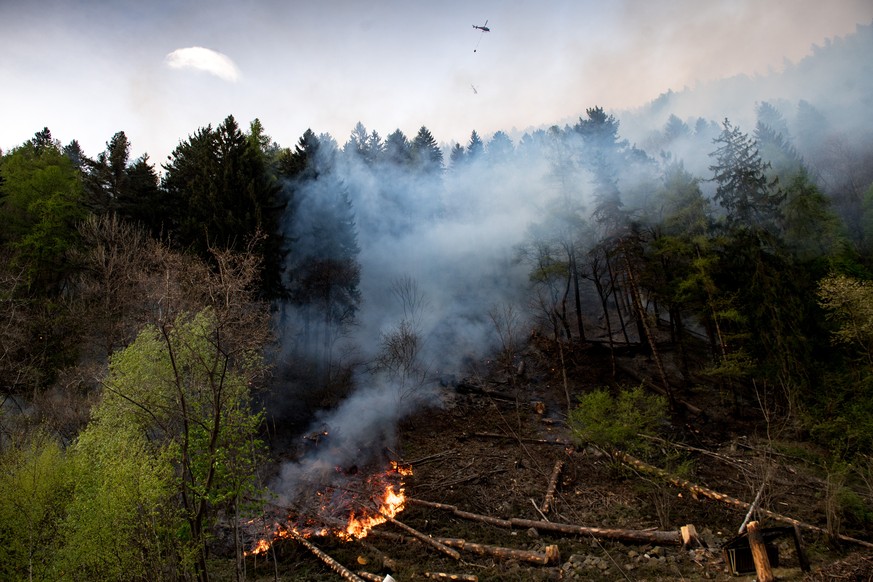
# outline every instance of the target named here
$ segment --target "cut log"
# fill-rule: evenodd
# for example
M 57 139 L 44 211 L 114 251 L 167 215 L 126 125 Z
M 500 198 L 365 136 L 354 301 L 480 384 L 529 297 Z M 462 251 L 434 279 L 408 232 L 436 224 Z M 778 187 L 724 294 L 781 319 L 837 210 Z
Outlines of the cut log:
M 751 521 L 746 526 L 749 543 L 755 567 L 758 582 L 774 582 L 775 578 L 772 571 L 764 540 L 760 530 L 759 530 L 757 521 Z
M 641 471 L 655 475 L 676 486 L 686 489 L 694 494 L 699 495 L 746 510 L 750 508 L 752 504 L 727 495 L 693 483 L 687 480 L 671 474 L 664 470 L 646 463 L 626 453 L 619 451 L 615 451 L 614 455 L 623 462 Z M 758 509 L 760 514 L 776 520 L 816 532 L 824 535 L 828 535 L 825 529 L 814 525 L 805 523 L 790 517 L 764 509 Z M 843 535 L 837 535 L 835 538 L 869 548 L 873 548 L 873 543 Z
M 681 545 L 682 539 L 679 531 L 633 530 L 598 528 L 542 521 L 513 518 L 507 520 L 463 511 L 452 505 L 429 502 L 412 498 L 407 498 L 408 503 L 450 511 L 455 515 L 463 518 L 509 528 L 517 527 L 526 529 L 532 527 L 539 530 L 574 535 L 592 536 L 596 538 L 607 539 L 632 543 L 655 543 L 663 545 Z
M 480 432 L 475 433 L 466 433 L 460 437 L 462 440 L 466 438 L 481 438 L 502 439 L 519 441 L 523 443 L 533 444 L 556 445 L 571 447 L 576 446 L 570 441 L 559 439 L 552 440 L 546 439 L 539 439 L 520 437 L 498 433 Z
M 516 560 L 541 565 L 557 564 L 560 560 L 560 552 L 557 545 L 550 545 L 546 547 L 544 552 L 540 552 L 474 543 L 462 539 L 437 537 L 433 539 L 447 546 L 455 547 L 473 553 L 508 560 Z M 419 538 L 403 536 L 404 535 L 374 529 L 371 533 L 375 536 L 397 542 L 412 543 L 422 543 Z
M 365 571 L 358 571 L 357 574 L 360 578 L 368 582 L 384 582 L 385 576 L 372 573 Z
M 680 528 L 680 533 L 682 540 L 683 549 L 689 549 L 699 547 L 705 547 L 706 544 L 699 538 L 696 528 L 693 524 L 688 524 Z
M 548 531 L 565 534 L 591 536 L 600 539 L 605 539 L 638 544 L 653 543 L 661 545 L 681 545 L 682 539 L 679 531 L 639 530 L 633 530 L 590 527 L 516 518 L 511 518 L 510 521 L 513 527 L 526 528 L 534 528 L 541 531 Z
M 362 582 L 362 579 L 353 572 L 349 570 L 310 542 L 304 537 L 292 530 L 288 530 L 291 537 L 309 550 L 344 579 L 350 582 Z
M 456 560 L 460 560 L 460 555 L 458 551 L 439 542 L 432 537 L 417 530 L 393 518 L 383 514 L 389 522 L 426 544 L 451 557 Z
M 445 580 L 469 582 L 478 582 L 478 576 L 471 574 L 451 574 L 439 572 L 425 572 L 424 574 L 426 578 L 441 580 Z
M 560 559 L 560 553 L 557 545 L 551 545 L 547 547 L 545 552 L 541 552 L 475 543 L 455 538 L 435 538 L 440 542 L 448 546 L 471 552 L 480 555 L 484 555 L 506 560 L 511 559 L 541 565 L 556 564 Z
M 560 474 L 564 464 L 563 460 L 558 459 L 556 462 L 551 475 L 546 492 L 544 500 L 540 508 L 541 514 L 547 514 L 549 511 L 554 499 L 555 492 Z

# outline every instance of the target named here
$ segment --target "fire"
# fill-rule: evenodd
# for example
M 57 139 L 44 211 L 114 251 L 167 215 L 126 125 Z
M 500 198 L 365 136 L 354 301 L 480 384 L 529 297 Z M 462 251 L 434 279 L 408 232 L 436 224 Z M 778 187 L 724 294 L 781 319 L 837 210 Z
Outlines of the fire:
M 386 522 L 389 518 L 393 518 L 405 508 L 405 496 L 403 487 L 395 493 L 393 485 L 388 485 L 376 513 L 365 509 L 359 518 L 354 510 L 350 514 L 348 523 L 344 532 L 337 532 L 338 537 L 346 540 L 359 539 L 366 537 L 372 528 Z
M 392 468 L 395 472 L 402 476 L 411 476 L 413 473 L 412 465 L 404 466 L 395 461 L 390 462 Z
M 245 555 L 259 555 L 270 549 L 275 541 L 295 535 L 306 538 L 313 536 L 326 536 L 331 534 L 344 541 L 349 541 L 366 537 L 372 528 L 386 522 L 389 518 L 393 518 L 405 508 L 406 498 L 402 478 L 413 475 L 411 466 L 404 466 L 392 461 L 390 469 L 364 477 L 357 487 L 329 487 L 315 492 L 315 496 L 319 499 L 317 516 L 307 516 L 304 526 L 299 523 L 300 515 L 296 526 L 292 516 L 287 517 L 288 524 L 276 523 L 268 537 L 258 541 Z M 331 517 L 344 508 L 348 517 L 344 525 L 316 525 L 320 519 L 324 523 L 331 524 L 335 521 L 343 521 Z

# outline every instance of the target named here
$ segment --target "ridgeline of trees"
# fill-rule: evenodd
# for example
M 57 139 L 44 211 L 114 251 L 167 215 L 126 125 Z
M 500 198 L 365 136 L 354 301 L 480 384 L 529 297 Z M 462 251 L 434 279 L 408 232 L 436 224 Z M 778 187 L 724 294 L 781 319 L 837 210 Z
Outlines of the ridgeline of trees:
M 656 362 L 662 387 L 673 405 L 693 388 L 729 394 L 737 406 L 757 401 L 800 436 L 829 448 L 835 462 L 869 463 L 873 440 L 873 150 L 854 143 L 852 177 L 822 163 L 811 125 L 823 115 L 804 102 L 791 124 L 773 104 L 759 103 L 757 124 L 750 134 L 728 120 L 685 122 L 672 115 L 652 140 L 658 148 L 647 152 L 622 139 L 618 119 L 595 106 L 574 124 L 526 134 L 516 145 L 501 131 L 486 141 L 473 130 L 469 142 L 444 153 L 425 126 L 411 140 L 398 130 L 384 138 L 358 123 L 342 148 L 328 135 L 307 131 L 291 149 L 275 143 L 257 119 L 244 131 L 233 117 L 195 132 L 177 146 L 160 173 L 146 156 L 132 160 L 124 131 L 111 136 L 104 151 L 91 158 L 74 141 L 63 147 L 46 128 L 0 157 L 0 439 L 0 575 L 5 579 L 209 579 L 211 531 L 220 516 L 237 525 L 264 487 L 257 470 L 267 457 L 256 393 L 269 387 L 271 365 L 325 395 L 349 378 L 349 365 L 335 349 L 362 310 L 360 239 L 408 234 L 423 222 L 438 223 L 467 213 L 483 213 L 525 172 L 543 206 L 515 253 L 529 273 L 528 304 L 532 323 L 558 344 L 639 344 Z M 401 333 L 384 336 L 388 349 L 373 365 L 408 377 L 417 339 L 411 315 Z M 680 355 L 683 386 L 668 382 L 656 335 L 666 328 Z M 709 173 L 696 175 L 674 151 L 704 154 Z M 422 297 L 409 279 L 404 297 L 421 309 Z M 701 342 L 709 349 L 702 368 L 689 354 Z

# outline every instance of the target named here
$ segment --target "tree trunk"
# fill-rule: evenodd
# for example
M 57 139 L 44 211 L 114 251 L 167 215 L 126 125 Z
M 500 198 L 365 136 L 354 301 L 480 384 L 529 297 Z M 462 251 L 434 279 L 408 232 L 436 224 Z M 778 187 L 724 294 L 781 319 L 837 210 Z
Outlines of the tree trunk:
M 650 324 L 647 312 L 642 304 L 639 290 L 630 260 L 626 254 L 624 254 L 624 260 L 626 268 L 626 273 L 629 283 L 630 291 L 634 306 L 637 311 L 638 318 L 641 323 L 648 342 L 651 353 L 656 365 L 663 387 L 666 392 L 670 402 L 671 407 L 675 408 L 674 396 L 665 371 L 664 365 L 657 347 L 656 339 Z
M 615 303 L 617 315 L 618 315 L 620 326 L 626 344 L 630 344 L 630 340 L 627 333 L 626 324 L 623 314 L 623 307 L 619 304 L 621 303 L 619 290 L 620 288 L 617 283 L 616 277 L 611 265 L 608 254 L 604 249 L 604 255 L 610 280 L 610 284 Z
M 586 337 L 582 317 L 581 295 L 580 294 L 579 276 L 576 259 L 575 251 L 570 252 L 571 259 L 570 263 L 572 272 L 574 291 L 574 296 L 577 326 L 578 330 L 580 343 L 584 343 L 586 341 Z

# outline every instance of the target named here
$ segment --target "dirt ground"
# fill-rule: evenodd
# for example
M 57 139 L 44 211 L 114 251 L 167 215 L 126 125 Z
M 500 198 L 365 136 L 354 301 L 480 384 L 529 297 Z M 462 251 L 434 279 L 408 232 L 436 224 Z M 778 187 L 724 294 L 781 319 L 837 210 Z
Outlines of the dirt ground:
M 432 537 L 463 539 L 467 542 L 542 553 L 555 545 L 560 556 L 547 565 L 461 550 L 457 560 L 421 542 L 409 541 L 409 535 L 394 524 L 382 524 L 362 541 L 343 542 L 331 537 L 314 537 L 311 542 L 351 571 L 371 573 L 374 581 L 390 574 L 398 582 L 435 579 L 427 574 L 438 573 L 473 576 L 480 581 L 605 580 L 754 580 L 754 574 L 733 575 L 725 561 L 721 546 L 735 537 L 746 510 L 664 482 L 656 477 L 629 469 L 595 448 L 574 442 L 565 421 L 569 400 L 591 389 L 614 385 L 607 350 L 593 345 L 564 354 L 567 376 L 553 365 L 561 357 L 549 352 L 548 342 L 533 342 L 509 363 L 481 362 L 468 371 L 470 375 L 442 387 L 442 406 L 424 410 L 399 426 L 399 446 L 391 455 L 414 470 L 405 480 L 405 492 L 409 498 L 454 506 L 458 511 L 409 502 L 397 520 Z M 732 396 L 690 387 L 680 397 L 705 411 L 705 415 L 681 414 L 674 418 L 660 452 L 678 454 L 692 466 L 687 480 L 741 500 L 752 501 L 769 471 L 760 507 L 825 530 L 825 477 L 805 460 L 814 455 L 767 423 L 758 405 L 734 402 Z M 810 573 L 802 573 L 793 537 L 785 534 L 773 541 L 779 554 L 774 573 L 781 580 L 873 580 L 873 549 L 846 541 L 837 546 L 818 530 L 801 527 L 803 546 L 811 565 Z M 678 532 L 681 526 L 693 524 L 705 547 L 685 548 L 675 544 L 631 543 L 588 535 L 553 533 L 540 528 L 504 527 L 471 519 L 464 512 L 504 519 L 518 518 L 599 528 Z M 286 540 L 275 544 L 275 553 L 246 559 L 246 579 L 321 581 L 342 579 L 302 545 Z M 630 387 L 655 374 L 651 360 L 627 352 L 618 359 L 620 382 Z M 546 514 L 540 508 L 557 461 L 563 462 L 553 503 Z M 842 534 L 870 541 L 871 535 L 844 527 Z M 763 527 L 787 525 L 768 516 L 758 516 Z

